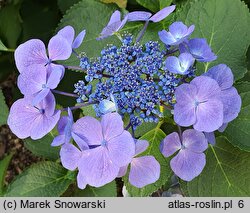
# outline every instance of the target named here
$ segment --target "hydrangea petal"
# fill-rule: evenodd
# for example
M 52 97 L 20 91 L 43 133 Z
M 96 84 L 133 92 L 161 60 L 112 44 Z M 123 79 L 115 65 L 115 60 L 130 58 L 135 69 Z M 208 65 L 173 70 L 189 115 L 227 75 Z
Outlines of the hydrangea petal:
M 80 173 L 84 172 L 86 178 L 86 182 L 90 185 L 95 187 L 99 187 L 104 185 L 114 180 L 117 176 L 119 171 L 119 167 L 112 160 L 109 156 L 109 152 L 107 148 L 101 146 L 96 148 L 87 150 L 83 152 L 84 154 L 80 162 L 78 167 Z
M 71 44 L 68 43 L 67 40 L 60 35 L 56 34 L 58 35 L 53 36 L 50 40 L 48 46 L 48 51 L 50 60 L 54 61 L 59 60 L 65 60 L 69 58 L 72 52 Z
M 78 146 L 82 151 L 89 149 L 89 146 L 84 139 L 83 139 L 79 136 L 73 132 L 71 134 L 74 140 Z
M 220 100 L 216 99 L 212 99 L 204 103 L 199 104 L 199 105 L 196 110 L 197 120 L 197 122 L 193 125 L 194 129 L 199 130 L 197 131 L 211 132 L 217 130 L 223 123 L 223 105 Z
M 169 30 L 170 32 L 175 38 L 180 39 L 187 33 L 188 29 L 188 27 L 184 24 L 181 22 L 176 22 L 172 23 L 169 27 Z
M 32 124 L 31 123 L 29 124 L 33 126 L 32 127 L 30 135 L 33 140 L 39 139 L 43 137 L 53 129 L 57 123 L 60 117 L 60 115 L 61 111 L 57 110 L 59 111 L 55 111 L 55 114 L 51 116 L 41 115 L 40 115 L 36 118 Z
M 241 98 L 237 91 L 234 87 L 229 88 L 231 89 L 227 89 L 222 91 L 221 100 L 223 104 L 223 123 L 227 123 L 235 119 L 238 115 L 240 111 L 241 107 Z
M 179 56 L 179 60 L 182 67 L 181 71 L 182 71 L 183 74 L 187 74 L 187 70 L 194 64 L 195 60 L 191 54 L 187 53 L 181 53 Z M 181 74 L 180 72 L 179 74 Z
M 86 180 L 84 179 L 86 179 L 84 175 L 83 176 L 82 172 L 78 172 L 77 179 L 77 184 L 78 188 L 83 189 L 85 189 L 87 184 Z
M 167 56 L 166 63 L 166 69 L 171 72 L 175 74 L 177 74 L 181 73 L 182 68 L 181 68 L 179 60 L 176 56 L 169 56 L 168 58 Z
M 202 152 L 206 150 L 208 146 L 208 144 L 204 134 L 203 133 L 193 129 L 187 129 L 189 130 L 185 130 L 182 135 L 182 144 L 183 144 L 185 148 L 197 153 L 200 152 Z
M 224 90 L 230 88 L 233 84 L 234 79 L 233 74 L 231 70 L 227 65 L 223 64 L 219 64 L 211 68 L 203 75 L 208 76 L 212 78 L 217 81 L 217 82 L 222 90 Z
M 116 111 L 116 104 L 113 102 L 105 99 L 103 100 L 102 100 L 98 106 L 101 113 L 104 114 L 114 112 Z
M 72 171 L 75 170 L 78 166 L 79 161 L 81 158 L 81 151 L 74 146 L 75 145 L 69 144 L 64 144 L 61 148 L 60 152 L 60 156 L 61 162 L 64 168 L 65 168 Z
M 195 85 L 184 83 L 177 87 L 175 93 L 177 104 L 182 104 L 186 105 L 188 103 L 193 102 L 194 98 L 197 94 L 197 89 Z
M 69 26 L 66 26 L 60 30 L 59 30 L 57 34 L 62 36 L 63 38 L 67 40 L 70 45 L 71 46 L 73 42 L 74 38 L 75 32 L 73 27 L 68 25 Z
M 31 65 L 27 68 L 28 69 L 18 76 L 18 86 L 23 95 L 31 95 L 36 93 L 42 90 L 42 85 L 46 85 L 47 76 L 46 67 L 43 65 Z
M 135 155 L 141 154 L 142 152 L 146 151 L 147 147 L 148 149 L 149 143 L 149 142 L 145 140 L 136 140 L 135 147 Z
M 37 109 L 36 109 L 29 104 L 29 100 L 28 100 L 25 98 L 21 99 L 20 99 L 13 103 L 13 105 L 11 106 L 9 115 L 8 120 L 7 122 L 12 132 L 18 137 L 22 139 L 26 138 L 30 136 L 30 131 L 32 127 L 31 123 L 33 123 L 37 116 Z
M 64 129 L 66 126 L 68 121 L 68 117 L 66 116 L 62 116 L 59 121 L 57 125 L 57 128 L 58 132 L 60 135 L 64 133 Z
M 48 61 L 48 58 L 46 54 L 46 49 L 44 44 L 41 40 L 37 39 L 32 39 L 18 46 L 16 50 L 15 51 L 14 55 L 17 68 L 18 69 L 20 73 L 25 72 L 30 65 L 37 64 L 41 64 L 45 65 Z
M 59 146 L 65 143 L 65 135 L 59 135 L 55 137 L 52 142 L 51 145 L 51 146 L 55 147 L 53 146 Z
M 190 103 L 184 104 L 186 105 L 177 103 L 174 107 L 174 121 L 181 126 L 185 126 L 186 127 L 192 125 L 196 122 L 195 108 L 194 104 Z
M 141 188 L 147 185 L 155 182 L 159 179 L 160 175 L 160 165 L 156 159 L 152 156 L 144 156 L 142 157 L 134 158 L 131 163 L 131 166 L 129 176 L 129 181 L 130 183 L 138 188 Z
M 193 38 L 195 39 L 190 39 L 188 42 L 189 51 L 196 59 L 197 60 L 201 62 L 209 62 L 215 60 L 217 57 L 212 51 L 206 40 L 207 39 L 199 38 Z
M 195 101 L 202 102 L 204 102 L 212 98 L 213 99 L 217 98 L 220 99 L 221 91 L 221 90 L 217 82 L 211 78 L 206 76 L 199 76 L 195 78 L 190 82 L 191 85 L 195 85 L 197 89 L 197 94 L 195 98 Z
M 175 5 L 171 5 L 173 6 L 169 6 L 162 9 L 152 16 L 149 20 L 155 22 L 159 22 L 164 19 L 174 11 L 176 7 Z
M 118 113 L 114 112 L 116 113 L 109 113 L 102 116 L 101 124 L 103 133 L 104 139 L 108 141 L 113 138 L 123 133 L 124 128 L 123 126 L 123 122 L 121 117 Z
M 51 93 L 49 88 L 44 88 L 46 89 L 43 89 L 35 95 L 35 96 L 32 101 L 32 105 L 34 106 L 38 105 L 41 101 L 45 99 L 46 96 L 50 93 Z
M 100 145 L 103 140 L 102 129 L 100 122 L 96 119 L 92 117 L 88 116 L 84 116 L 86 117 L 81 118 L 74 123 L 72 128 L 73 136 L 74 140 L 75 138 L 74 134 L 75 135 L 77 135 L 79 137 L 89 145 Z
M 129 132 L 125 131 L 123 131 L 123 133 L 113 138 L 108 141 L 107 149 L 109 150 L 109 156 L 111 161 L 120 168 L 120 167 L 128 165 L 131 161 L 133 157 L 135 154 L 135 145 L 134 140 Z
M 121 20 L 121 14 L 119 10 L 116 10 L 111 16 L 111 17 L 107 25 L 108 26 L 114 23 L 122 21 Z
M 207 140 L 210 144 L 215 145 L 216 141 L 214 132 L 204 132 L 204 134 Z
M 178 133 L 174 132 L 170 134 L 165 137 L 161 144 L 161 150 L 162 154 L 166 157 L 168 157 L 172 155 L 177 151 L 180 149 L 181 149 L 181 143 Z
M 158 34 L 161 41 L 167 45 L 171 45 L 175 44 L 176 40 L 171 33 L 166 31 L 167 30 L 161 30 L 163 31 L 159 31 Z
M 149 20 L 149 18 L 153 15 L 149 12 L 141 11 L 136 11 L 128 13 L 128 20 L 129 22 L 136 21 L 145 21 Z
M 122 177 L 126 175 L 128 166 L 124 166 L 119 169 L 119 173 L 118 173 L 117 177 Z
M 228 125 L 228 123 L 223 123 L 223 125 L 217 130 L 220 132 L 224 132 Z
M 180 152 L 170 161 L 170 165 L 175 174 L 182 179 L 186 181 L 190 181 L 199 175 L 202 171 L 206 163 L 205 154 L 203 153 L 195 153 L 191 151 L 185 150 L 180 150 Z
M 62 70 L 60 68 L 57 68 L 53 69 L 53 70 L 48 78 L 47 85 L 47 87 L 51 89 L 55 89 L 58 85 L 61 79 L 62 74 Z
M 81 45 L 86 34 L 86 30 L 84 30 L 80 32 L 75 39 L 72 45 L 73 50 L 74 49 L 77 49 Z

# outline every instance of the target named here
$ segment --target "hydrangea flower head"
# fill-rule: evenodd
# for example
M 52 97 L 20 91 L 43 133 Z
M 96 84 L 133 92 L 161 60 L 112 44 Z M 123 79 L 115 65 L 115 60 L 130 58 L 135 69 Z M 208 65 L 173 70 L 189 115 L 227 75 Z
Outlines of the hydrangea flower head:
M 55 100 L 53 94 L 48 94 L 45 99 L 35 106 L 33 106 L 31 97 L 27 97 L 17 100 L 11 107 L 8 119 L 8 124 L 15 135 L 22 139 L 29 137 L 35 140 L 41 138 L 51 131 L 55 126 L 59 119 L 61 111 L 59 110 L 55 110 Z
M 156 159 L 152 156 L 147 156 L 135 157 L 145 151 L 148 147 L 149 145 L 148 141 L 144 140 L 135 140 L 135 155 L 130 164 L 129 181 L 131 184 L 138 188 L 141 188 L 147 185 L 155 182 L 159 179 L 160 175 L 160 165 Z M 120 168 L 119 174 L 118 177 L 121 177 L 125 175 L 127 171 L 127 166 Z
M 194 129 L 200 131 L 211 132 L 218 129 L 223 123 L 223 104 L 221 100 L 221 90 L 217 82 L 211 78 L 206 76 L 200 76 L 193 79 L 189 84 L 185 83 L 177 87 L 175 92 L 176 98 L 176 103 L 174 107 L 174 118 L 175 122 L 181 126 L 185 126 L 185 127 L 193 125 Z
M 18 78 L 18 86 L 21 92 L 26 96 L 34 96 L 33 102 L 32 100 L 33 105 L 36 105 L 44 99 L 51 91 L 51 89 L 55 89 L 58 85 L 61 79 L 62 74 L 62 70 L 58 67 L 54 67 L 50 75 L 47 74 L 46 67 L 40 64 L 38 65 L 32 65 L 28 67 L 26 71 L 20 74 Z
M 80 173 L 86 183 L 92 186 L 99 187 L 113 180 L 117 177 L 120 167 L 124 166 L 130 163 L 135 153 L 135 146 L 134 141 L 130 133 L 124 130 L 123 126 L 123 122 L 120 115 L 117 113 L 110 113 L 103 115 L 101 122 L 91 117 L 86 116 L 78 120 L 73 126 L 72 130 L 74 133 L 72 134 L 75 140 L 82 151 L 81 155 L 81 159 L 79 159 L 78 151 L 74 151 L 75 154 L 70 154 L 73 156 L 77 156 L 74 161 L 74 165 L 77 165 Z M 72 164 L 72 160 L 69 160 L 68 155 L 69 151 L 65 150 L 61 154 L 61 160 L 66 164 Z M 87 143 L 88 147 L 85 147 Z
M 46 49 L 44 44 L 41 40 L 37 39 L 32 39 L 18 46 L 18 47 L 15 51 L 15 60 L 17 68 L 21 74 L 22 73 L 26 71 L 24 70 L 30 69 L 30 65 L 31 66 L 38 71 L 41 66 L 47 66 L 49 72 L 52 68 L 57 67 L 63 71 L 64 71 L 64 67 L 61 65 L 54 64 L 51 62 L 59 60 L 65 60 L 69 58 L 72 52 L 72 50 L 71 46 L 67 41 L 65 38 L 60 35 L 55 35 L 49 40 L 48 49 L 48 55 L 47 57 Z M 34 67 L 37 65 L 37 68 Z
M 208 145 L 207 141 L 203 133 L 193 129 L 189 129 L 184 131 L 180 139 L 179 135 L 175 132 L 168 135 L 166 137 L 162 142 L 161 147 L 161 151 L 164 156 L 168 157 L 172 155 L 179 150 L 179 151 L 175 156 L 170 162 L 171 168 L 177 176 L 186 181 L 190 181 L 199 175 L 202 171 L 206 163 L 205 155 L 203 152 L 207 149 Z
M 212 51 L 206 40 L 207 39 L 199 38 L 190 39 L 190 40 L 184 44 L 182 44 L 180 48 L 181 52 L 187 52 L 191 53 L 196 60 L 202 62 L 208 62 L 213 61 L 217 59 L 217 57 Z
M 192 25 L 189 27 L 188 27 L 181 22 L 175 22 L 169 26 L 169 32 L 168 32 L 165 30 L 159 31 L 158 35 L 159 35 L 161 41 L 167 45 L 178 45 L 187 39 L 191 34 L 194 30 L 194 25 Z
M 165 64 L 165 68 L 172 73 L 177 74 L 185 75 L 189 73 L 189 68 L 193 65 L 195 60 L 191 54 L 187 53 L 182 53 L 178 56 L 180 57 L 172 56 L 167 57 Z
M 112 15 L 107 25 L 102 31 L 99 37 L 97 38 L 98 40 L 103 39 L 112 35 L 119 31 L 122 27 L 126 24 L 128 16 L 125 16 L 123 20 L 121 20 L 121 15 L 120 11 L 116 10 Z

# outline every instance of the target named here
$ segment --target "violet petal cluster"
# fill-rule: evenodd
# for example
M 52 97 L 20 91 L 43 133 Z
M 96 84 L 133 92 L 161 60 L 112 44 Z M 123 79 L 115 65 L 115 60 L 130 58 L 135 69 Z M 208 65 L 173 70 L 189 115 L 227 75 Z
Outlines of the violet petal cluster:
M 171 168 L 177 176 L 186 181 L 190 181 L 199 175 L 202 171 L 206 163 L 205 155 L 203 152 L 207 149 L 208 145 L 207 141 L 203 133 L 193 129 L 185 130 L 181 136 L 174 132 L 168 135 L 164 139 L 161 144 L 161 151 L 164 156 L 168 157 L 172 155 L 178 151 L 178 153 L 171 159 L 170 164 Z

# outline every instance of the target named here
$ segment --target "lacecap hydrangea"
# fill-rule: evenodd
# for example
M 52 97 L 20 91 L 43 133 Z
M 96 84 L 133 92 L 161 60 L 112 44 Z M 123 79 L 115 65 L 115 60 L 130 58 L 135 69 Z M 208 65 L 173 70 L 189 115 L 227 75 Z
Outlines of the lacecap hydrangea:
M 223 64 L 216 65 L 200 76 L 196 76 L 196 64 L 213 61 L 217 58 L 208 44 L 205 38 L 190 38 L 195 29 L 195 25 L 187 26 L 179 21 L 172 23 L 167 30 L 158 31 L 159 41 L 148 41 L 142 44 L 141 40 L 150 22 L 160 22 L 175 10 L 175 5 L 164 8 L 155 14 L 142 11 L 135 11 L 122 16 L 121 12 L 115 11 L 97 39 L 101 40 L 111 36 L 117 36 L 120 41 L 119 45 L 108 45 L 100 52 L 100 56 L 95 58 L 89 58 L 87 54 L 77 52 L 77 48 L 81 46 L 86 33 L 85 29 L 75 37 L 75 32 L 72 26 L 66 26 L 50 39 L 47 49 L 42 41 L 38 39 L 32 39 L 20 45 L 15 52 L 15 62 L 20 73 L 17 84 L 24 97 L 16 101 L 11 107 L 8 122 L 12 132 L 22 139 L 29 137 L 35 140 L 43 137 L 47 134 L 57 125 L 58 135 L 51 141 L 53 146 L 61 146 L 60 155 L 61 163 L 66 169 L 77 172 L 77 183 L 79 188 L 83 189 L 88 185 L 99 187 L 127 174 L 130 184 L 136 187 L 141 188 L 158 180 L 160 176 L 161 166 L 154 156 L 145 154 L 150 142 L 135 137 L 135 132 L 138 126 L 150 122 L 164 122 L 163 109 L 172 112 L 178 131 L 167 135 L 159 148 L 165 157 L 169 157 L 176 153 L 169 163 L 175 174 L 183 180 L 190 181 L 201 173 L 206 163 L 206 157 L 204 153 L 210 143 L 215 144 L 214 131 L 224 131 L 227 124 L 237 117 L 241 107 L 241 99 L 233 84 L 233 73 L 227 65 Z M 55 90 L 64 76 L 65 68 L 78 70 L 83 73 L 82 77 L 72 89 L 73 93 Z M 144 22 L 144 26 L 137 36 L 127 33 L 120 34 L 120 30 L 129 22 Z M 54 93 L 70 98 L 75 98 L 76 105 L 57 109 Z M 95 118 L 87 115 L 75 120 L 71 111 L 92 105 L 96 114 Z M 68 66 L 58 62 L 68 59 L 73 53 L 79 60 L 79 66 Z

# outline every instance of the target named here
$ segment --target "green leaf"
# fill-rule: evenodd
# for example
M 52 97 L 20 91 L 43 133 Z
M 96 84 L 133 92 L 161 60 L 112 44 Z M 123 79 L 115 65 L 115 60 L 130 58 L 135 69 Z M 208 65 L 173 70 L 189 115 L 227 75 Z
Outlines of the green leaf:
M 241 94 L 242 102 L 242 107 L 240 112 L 237 118 L 228 124 L 227 128 L 226 129 L 222 134 L 226 136 L 230 143 L 237 147 L 246 151 L 250 151 L 250 139 L 249 141 L 250 135 L 250 91 Z
M 62 13 L 64 13 L 72 6 L 80 1 L 81 0 L 57 0 L 57 2 L 58 6 Z
M 138 126 L 135 131 L 135 137 L 137 138 L 141 137 L 148 132 L 153 129 L 156 128 L 157 124 L 158 123 L 153 122 L 149 123 L 151 122 L 143 122 L 142 125 Z
M 21 33 L 21 27 L 19 15 L 19 7 L 14 5 L 8 5 L 6 6 L 0 10 L 0 37 L 3 42 L 6 43 L 7 47 L 11 48 L 15 48 L 17 43 L 17 41 Z
M 0 51 L 8 51 L 8 48 L 4 45 L 2 41 L 0 39 Z
M 47 162 L 41 162 L 33 165 L 16 177 L 16 178 L 8 187 L 5 196 L 10 197 L 57 197 L 63 194 L 67 189 L 72 182 L 72 180 L 67 178 L 68 171 L 58 164 L 54 162 L 45 161 Z
M 137 188 L 131 185 L 128 180 L 128 173 L 124 178 L 124 180 L 126 188 L 131 196 L 138 197 L 142 197 L 151 195 L 154 192 L 164 185 L 170 176 L 171 174 L 170 166 L 169 165 L 169 161 L 161 154 L 160 149 L 160 145 L 161 141 L 166 137 L 165 133 L 160 129 L 160 125 L 158 125 L 158 127 L 150 131 L 144 135 L 139 139 L 141 139 L 149 141 L 149 146 L 146 151 L 142 153 L 143 157 L 145 155 L 153 155 L 160 164 L 161 167 L 161 171 L 159 180 L 152 184 L 146 186 L 142 188 Z
M 54 33 L 54 31 L 60 19 L 59 13 L 59 9 L 57 7 L 56 1 L 51 1 L 45 0 L 47 1 L 24 1 L 22 4 L 20 11 L 22 18 L 22 41 L 24 42 L 28 40 L 34 38 L 38 38 L 45 42 L 47 47 L 47 43 Z
M 121 8 L 126 8 L 127 4 L 127 0 L 100 0 L 101 2 L 106 3 L 115 3 Z
M 56 160 L 59 158 L 59 154 L 60 148 L 58 147 L 52 147 L 51 144 L 54 138 L 55 137 L 51 134 L 53 133 L 48 133 L 47 135 L 42 138 L 37 140 L 33 140 L 30 138 L 25 139 L 24 142 L 25 147 L 33 153 L 34 155 L 45 158 L 46 159 L 52 160 Z
M 64 26 L 69 25 L 73 26 L 77 34 L 84 29 L 86 29 L 86 36 L 82 44 L 76 51 L 79 53 L 84 52 L 90 57 L 94 57 L 99 55 L 101 50 L 109 43 L 113 43 L 118 41 L 115 36 L 99 41 L 96 40 L 102 30 L 107 24 L 109 20 L 111 15 L 117 8 L 114 4 L 105 4 L 95 0 L 91 1 L 87 0 L 83 0 L 72 7 L 68 10 L 67 10 L 66 14 L 61 21 L 59 25 L 59 29 L 63 28 Z M 73 55 L 70 59 L 65 62 L 65 64 L 70 65 L 79 65 L 79 60 Z
M 81 109 L 83 114 L 86 116 L 96 117 L 95 109 L 94 111 L 93 105 L 88 105 L 90 106 L 82 107 Z
M 237 88 L 238 93 L 242 93 L 249 92 L 250 90 L 250 82 L 246 81 L 244 82 L 237 82 L 237 84 L 235 84 L 236 90 Z
M 246 54 L 250 41 L 250 30 L 249 26 L 250 18 L 249 11 L 246 5 L 241 0 L 201 0 L 197 1 L 195 0 L 190 3 L 192 7 L 182 7 L 184 8 L 177 16 L 177 20 L 181 20 L 188 25 L 194 24 L 196 27 L 192 36 L 193 37 L 206 38 L 213 51 L 218 57 L 214 62 L 205 63 L 199 64 L 200 71 L 207 71 L 211 67 L 217 64 L 224 63 L 228 65 L 232 70 L 236 80 L 242 78 L 246 72 Z
M 5 100 L 4 96 L 2 92 L 2 90 L 0 90 L 0 125 L 6 124 L 7 122 L 7 121 L 9 110 L 5 102 Z
M 250 184 L 248 184 L 250 180 L 250 169 L 246 169 L 250 167 L 250 153 L 244 152 L 234 147 L 223 137 L 216 138 L 216 146 L 210 146 L 206 154 L 206 165 L 204 169 L 200 175 L 191 182 L 187 182 L 187 186 L 186 188 L 190 196 L 201 197 L 223 197 L 250 196 Z
M 88 186 L 83 190 L 78 189 L 74 192 L 74 196 L 77 197 L 116 197 L 117 195 L 116 185 L 115 181 L 112 181 L 112 182 L 105 185 L 101 187 L 97 188 L 89 186 Z
M 4 159 L 0 160 L 0 197 L 3 194 L 4 190 L 4 182 L 6 174 L 7 169 L 12 158 L 13 154 L 9 154 L 11 155 L 6 156 Z
M 148 9 L 156 13 L 157 12 L 165 7 L 169 6 L 172 2 L 172 0 L 136 0 L 139 4 Z

